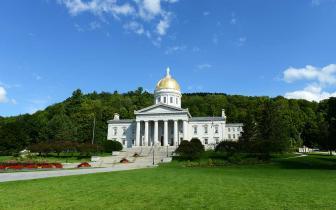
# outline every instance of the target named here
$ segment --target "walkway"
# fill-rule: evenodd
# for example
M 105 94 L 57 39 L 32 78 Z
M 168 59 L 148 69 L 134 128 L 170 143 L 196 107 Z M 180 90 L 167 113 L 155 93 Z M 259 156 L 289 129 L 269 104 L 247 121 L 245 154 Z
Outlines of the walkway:
M 112 167 L 104 168 L 96 168 L 76 169 L 64 170 L 42 171 L 21 172 L 5 173 L 0 173 L 0 182 L 14 181 L 23 180 L 39 179 L 43 178 L 56 177 L 65 176 L 78 175 L 89 174 L 105 172 L 121 171 L 138 169 L 143 168 L 150 168 L 155 166 L 134 164 L 130 163 L 131 164 L 124 164 L 116 165 Z

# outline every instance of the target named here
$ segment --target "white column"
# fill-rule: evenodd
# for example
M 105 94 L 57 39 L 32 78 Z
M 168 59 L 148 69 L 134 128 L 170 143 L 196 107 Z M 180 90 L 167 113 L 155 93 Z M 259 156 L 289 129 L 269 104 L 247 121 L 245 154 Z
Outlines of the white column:
M 137 121 L 136 124 L 136 137 L 135 146 L 140 146 L 140 128 L 141 124 L 140 121 Z
M 187 121 L 183 121 L 183 140 L 189 140 L 188 137 L 188 128 Z
M 178 142 L 178 121 L 176 120 L 174 120 L 174 146 L 177 146 Z
M 148 136 L 149 138 L 148 125 L 148 121 L 145 121 L 145 125 L 144 138 L 144 146 L 148 146 L 148 138 L 149 140 Z
M 157 145 L 158 143 L 158 121 L 156 121 L 158 120 L 154 121 L 154 138 L 153 139 L 154 145 Z
M 168 122 L 166 119 L 164 122 L 164 146 L 167 146 L 168 144 Z

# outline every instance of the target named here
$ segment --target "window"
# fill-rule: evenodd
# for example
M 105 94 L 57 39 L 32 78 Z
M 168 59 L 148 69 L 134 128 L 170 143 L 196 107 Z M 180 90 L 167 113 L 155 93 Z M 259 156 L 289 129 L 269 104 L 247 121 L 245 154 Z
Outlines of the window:
M 217 137 L 215 138 L 214 139 L 216 144 L 220 143 L 219 142 L 219 138 Z
M 232 131 L 235 132 L 235 128 L 232 128 Z
M 125 145 L 126 145 L 126 139 L 124 137 L 122 140 L 122 144 Z
M 161 100 L 160 96 L 159 98 L 158 96 L 157 101 L 160 102 Z
M 113 130 L 113 135 L 116 136 L 117 134 L 117 127 L 114 127 Z
M 167 100 L 165 96 L 164 99 L 164 103 L 167 103 Z
M 194 131 L 195 136 L 197 133 L 197 126 L 195 126 L 193 127 Z
M 126 131 L 127 131 L 126 127 L 121 128 L 123 129 L 123 135 L 126 135 Z
M 173 103 L 173 97 L 170 97 L 170 103 Z
M 228 139 L 231 139 L 231 134 L 228 134 Z
M 233 139 L 237 138 L 236 137 L 234 133 L 233 135 Z
M 208 144 L 208 138 L 205 138 L 204 140 L 204 144 Z
M 215 126 L 215 134 L 218 134 L 219 130 L 218 132 L 218 126 Z
M 178 98 L 176 98 L 176 104 L 178 104 Z
M 208 134 L 208 126 L 206 124 L 204 127 L 204 133 L 207 134 Z
M 230 130 L 232 129 L 228 128 L 228 132 L 232 131 Z

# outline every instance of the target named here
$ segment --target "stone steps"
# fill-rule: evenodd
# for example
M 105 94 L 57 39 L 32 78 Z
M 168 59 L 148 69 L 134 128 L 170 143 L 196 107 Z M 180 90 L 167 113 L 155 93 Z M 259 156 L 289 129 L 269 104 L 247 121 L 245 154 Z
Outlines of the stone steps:
M 141 165 L 152 165 L 153 161 L 153 147 L 136 147 L 134 148 L 126 148 L 122 151 L 119 152 L 119 154 L 111 156 L 105 157 L 101 157 L 100 159 L 100 163 L 96 164 L 102 166 L 118 164 L 123 158 L 125 158 L 131 162 L 134 163 Z M 155 147 L 154 150 L 154 160 L 155 164 L 162 162 L 170 162 L 172 158 L 167 158 L 167 147 Z M 168 147 L 168 157 L 171 157 L 172 153 L 174 152 L 176 148 L 174 147 Z M 133 157 L 136 152 L 139 156 L 137 157 Z

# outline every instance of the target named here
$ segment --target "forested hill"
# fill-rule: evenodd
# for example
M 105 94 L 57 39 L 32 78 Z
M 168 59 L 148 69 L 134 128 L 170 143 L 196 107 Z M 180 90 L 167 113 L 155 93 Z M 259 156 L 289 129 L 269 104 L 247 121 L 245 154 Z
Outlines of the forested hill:
M 106 93 L 108 92 L 84 94 L 79 90 L 74 91 L 71 97 L 62 102 L 48 107 L 44 110 L 31 115 L 27 114 L 14 117 L 4 118 L 0 118 L 0 152 L 9 151 L 17 151 L 37 142 L 48 141 L 52 142 L 64 140 L 68 141 L 91 142 L 93 123 L 94 118 L 96 118 L 96 130 L 95 143 L 100 143 L 106 139 L 107 131 L 107 125 L 106 121 L 113 118 L 113 113 L 119 113 L 122 119 L 130 118 L 134 118 L 134 111 L 149 106 L 153 104 L 153 95 L 138 88 L 139 89 L 122 94 L 117 92 L 111 93 Z M 318 124 L 324 120 L 325 110 L 323 105 L 326 101 L 320 103 L 310 102 L 303 100 L 289 100 L 282 97 L 271 98 L 267 97 L 250 97 L 233 95 L 206 93 L 194 93 L 190 94 L 184 94 L 182 98 L 182 108 L 188 108 L 192 116 L 220 116 L 223 108 L 225 109 L 228 118 L 228 122 L 244 122 L 248 114 L 252 115 L 257 119 L 267 104 L 273 104 L 270 113 L 283 113 L 282 118 L 287 119 L 287 122 L 293 130 L 292 133 L 293 138 L 311 141 L 305 137 L 307 132 L 314 132 L 314 129 L 318 129 Z

